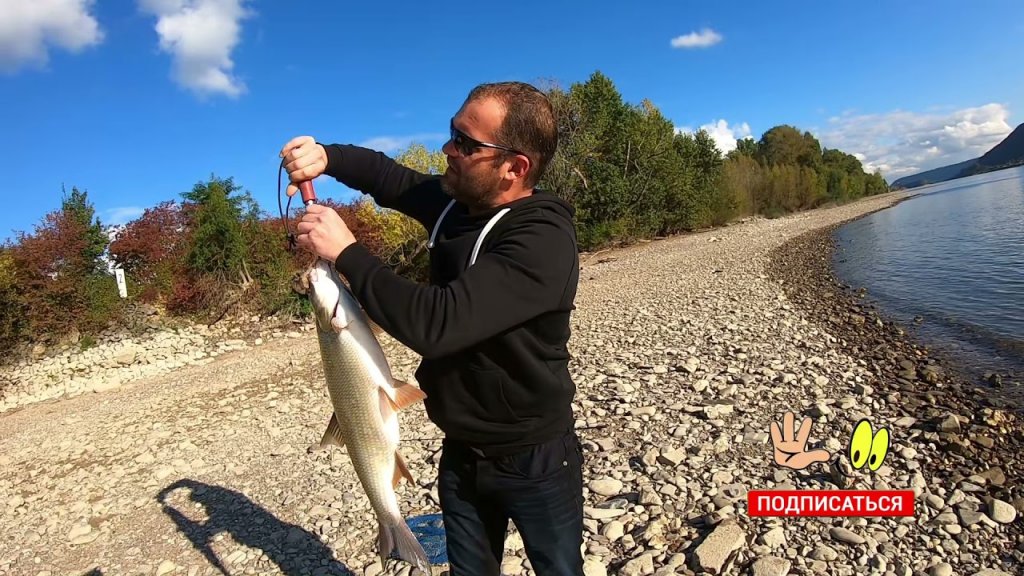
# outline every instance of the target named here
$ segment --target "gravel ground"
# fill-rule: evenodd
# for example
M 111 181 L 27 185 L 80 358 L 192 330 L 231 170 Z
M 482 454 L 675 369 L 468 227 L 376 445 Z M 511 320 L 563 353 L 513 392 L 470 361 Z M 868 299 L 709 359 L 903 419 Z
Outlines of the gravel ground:
M 904 196 L 893 194 L 774 220 L 754 219 L 741 224 L 584 257 L 571 349 L 577 386 L 577 427 L 586 447 L 586 574 L 803 574 L 990 575 L 1019 573 L 1024 551 L 1020 481 L 1022 428 L 1015 411 L 960 381 L 942 360 L 931 357 L 830 277 L 828 233 L 833 225 L 891 205 Z M 217 357 L 160 368 L 167 372 L 102 386 L 76 385 L 77 395 L 61 398 L 33 389 L 39 397 L 18 396 L 0 419 L 0 575 L 23 574 L 385 574 L 374 552 L 376 524 L 344 450 L 306 451 L 319 438 L 330 414 L 315 337 L 307 326 L 279 337 L 230 347 Z M 906 518 L 753 518 L 746 513 L 748 489 L 913 489 L 916 515 Z M 407 516 L 437 512 L 434 476 L 441 436 L 418 405 L 402 413 L 403 452 L 417 485 L 401 484 L 398 497 Z M 813 419 L 809 447 L 827 449 L 835 459 L 796 471 L 775 465 L 768 427 L 789 411 Z M 891 429 L 891 447 L 877 472 L 850 471 L 842 459 L 855 424 L 862 416 Z M 508 541 L 504 575 L 534 574 L 514 530 Z M 410 379 L 418 359 L 407 348 L 385 341 L 397 377 Z M 109 369 L 128 369 L 119 357 Z

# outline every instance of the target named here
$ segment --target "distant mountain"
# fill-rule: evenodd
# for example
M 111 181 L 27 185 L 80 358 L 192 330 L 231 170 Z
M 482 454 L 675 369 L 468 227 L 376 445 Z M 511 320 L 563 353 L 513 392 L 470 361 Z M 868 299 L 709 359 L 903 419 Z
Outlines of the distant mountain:
M 983 156 L 955 164 L 937 168 L 895 180 L 891 185 L 891 189 L 911 188 L 931 184 L 982 173 L 1020 165 L 1024 165 L 1024 122 L 1002 141 L 987 152 Z
M 1024 165 L 1024 123 L 1022 123 L 1006 138 L 977 160 L 973 166 L 965 167 L 958 176 L 962 177 L 1016 166 Z
M 891 184 L 891 189 L 904 188 L 912 188 L 944 181 L 958 177 L 963 171 L 973 166 L 979 159 L 975 158 L 966 161 L 951 165 L 941 167 L 898 179 Z

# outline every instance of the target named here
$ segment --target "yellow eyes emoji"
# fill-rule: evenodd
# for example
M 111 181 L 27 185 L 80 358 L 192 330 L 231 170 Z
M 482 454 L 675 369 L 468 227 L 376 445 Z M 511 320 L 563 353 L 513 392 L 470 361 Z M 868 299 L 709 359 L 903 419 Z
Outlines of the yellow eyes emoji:
M 858 422 L 852 435 L 849 447 L 849 455 L 854 469 L 860 469 L 866 465 L 872 471 L 876 471 L 881 465 L 888 451 L 890 440 L 889 430 L 883 426 L 874 434 L 870 423 L 867 419 L 863 419 Z

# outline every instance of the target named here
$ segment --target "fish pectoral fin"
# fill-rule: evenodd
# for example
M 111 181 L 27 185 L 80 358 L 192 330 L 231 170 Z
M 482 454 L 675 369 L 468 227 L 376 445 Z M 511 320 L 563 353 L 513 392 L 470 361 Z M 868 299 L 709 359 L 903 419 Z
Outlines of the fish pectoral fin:
M 332 413 L 331 418 L 320 442 L 320 447 L 325 447 L 328 445 L 333 445 L 341 448 L 345 446 L 345 441 L 343 437 L 338 423 L 336 414 Z
M 414 479 L 404 461 L 400 453 L 396 449 L 395 454 L 395 465 L 393 477 L 393 488 L 397 488 L 403 476 L 411 485 L 415 485 Z
M 402 410 L 426 398 L 426 394 L 418 387 L 401 380 L 392 379 L 393 384 L 389 389 L 385 389 L 385 392 L 389 397 L 397 410 Z
M 367 316 L 365 318 L 367 324 L 374 336 L 379 338 L 382 334 L 386 334 L 383 328 L 376 323 Z

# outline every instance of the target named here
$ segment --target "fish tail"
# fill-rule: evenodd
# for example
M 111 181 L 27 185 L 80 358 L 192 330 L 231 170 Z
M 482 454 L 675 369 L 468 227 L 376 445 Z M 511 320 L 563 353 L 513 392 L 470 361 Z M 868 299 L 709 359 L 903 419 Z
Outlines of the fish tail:
M 395 557 L 408 563 L 420 571 L 421 576 L 431 576 L 431 566 L 425 552 L 413 533 L 405 522 L 399 522 L 393 525 L 380 524 L 378 545 L 382 563 L 386 564 L 387 557 Z

